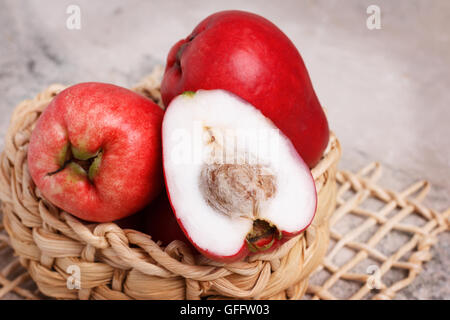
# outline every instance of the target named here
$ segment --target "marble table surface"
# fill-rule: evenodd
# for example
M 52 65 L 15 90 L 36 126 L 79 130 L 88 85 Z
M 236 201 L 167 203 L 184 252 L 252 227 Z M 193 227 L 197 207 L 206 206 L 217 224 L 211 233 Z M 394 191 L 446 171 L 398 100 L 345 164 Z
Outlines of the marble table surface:
M 164 63 L 167 52 L 173 43 L 188 34 L 201 19 L 216 11 L 226 9 L 241 9 L 261 14 L 275 23 L 291 38 L 302 54 L 320 101 L 326 109 L 331 129 L 339 136 L 344 152 L 339 168 L 355 170 L 372 161 L 379 161 L 385 169 L 381 184 L 397 191 L 417 180 L 426 179 L 432 183 L 432 191 L 425 204 L 438 211 L 446 209 L 450 203 L 450 112 L 448 92 L 450 81 L 450 2 L 445 0 L 428 1 L 408 0 L 389 1 L 385 0 L 313 1 L 307 0 L 253 1 L 198 1 L 126 1 L 48 0 L 38 1 L 0 0 L 0 136 L 4 137 L 12 110 L 19 101 L 34 96 L 50 83 L 72 84 L 84 81 L 103 81 L 125 86 L 132 86 L 156 66 Z M 433 250 L 433 258 L 415 281 L 397 296 L 401 299 L 450 299 L 450 236 L 448 232 L 439 237 L 439 243 Z M 78 4 L 81 14 L 81 29 L 69 30 L 66 25 L 68 5 Z M 370 4 L 380 7 L 381 29 L 368 30 L 366 21 L 370 14 L 365 11 Z M 0 150 L 5 145 L 0 139 Z

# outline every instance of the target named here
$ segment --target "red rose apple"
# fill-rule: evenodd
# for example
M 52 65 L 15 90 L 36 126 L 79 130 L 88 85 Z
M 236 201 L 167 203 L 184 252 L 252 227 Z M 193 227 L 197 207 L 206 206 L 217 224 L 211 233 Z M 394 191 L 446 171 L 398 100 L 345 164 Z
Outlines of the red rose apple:
M 198 25 L 188 37 L 176 43 L 168 55 L 165 73 L 161 87 L 162 99 L 167 106 L 175 96 L 187 91 L 196 91 L 200 89 L 223 89 L 231 92 L 250 102 L 275 124 L 290 140 L 308 166 L 313 167 L 320 159 L 327 145 L 329 137 L 328 123 L 312 85 L 307 71 L 298 50 L 285 34 L 271 22 L 260 16 L 251 13 L 239 11 L 222 11 L 209 16 Z
M 165 114 L 162 127 L 163 163 L 167 193 L 175 216 L 186 236 L 203 255 L 220 262 L 232 262 L 254 253 L 271 250 L 306 229 L 314 217 L 317 199 L 315 184 L 308 167 L 297 153 L 289 139 L 267 118 L 255 107 L 233 94 L 223 90 L 200 90 L 195 93 L 187 92 L 173 99 Z M 163 225 L 164 219 L 160 219 L 161 231 L 169 230 Z
M 60 208 L 84 220 L 99 222 L 108 222 L 125 217 L 140 210 L 159 194 L 162 189 L 161 138 L 160 134 L 163 112 L 157 105 L 150 100 L 127 89 L 105 83 L 81 83 L 68 88 L 56 96 L 41 115 L 32 133 L 28 150 L 28 166 L 32 179 L 47 199 Z

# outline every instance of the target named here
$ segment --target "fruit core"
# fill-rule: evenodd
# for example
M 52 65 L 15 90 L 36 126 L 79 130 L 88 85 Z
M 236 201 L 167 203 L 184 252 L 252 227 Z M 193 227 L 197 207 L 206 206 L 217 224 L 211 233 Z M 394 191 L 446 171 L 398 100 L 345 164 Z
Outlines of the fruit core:
M 277 190 L 277 180 L 275 175 L 269 166 L 260 164 L 240 163 L 223 163 L 215 161 L 210 161 L 213 163 L 203 163 L 200 173 L 199 184 L 202 195 L 208 205 L 216 211 L 231 218 L 245 218 L 253 221 L 252 228 L 246 237 L 247 244 L 250 250 L 254 252 L 266 250 L 270 248 L 275 241 L 276 237 L 281 235 L 275 226 L 266 221 L 259 218 L 261 210 L 265 203 L 276 196 Z M 219 140 L 216 139 L 210 127 L 203 127 L 208 132 L 209 138 L 206 144 L 213 145 L 213 150 L 217 152 L 217 148 L 221 148 Z
M 213 163 L 211 164 L 204 164 L 201 171 L 200 184 L 203 196 L 208 204 L 217 211 L 231 217 L 242 217 L 252 219 L 259 217 L 260 206 L 266 201 L 274 197 L 276 193 L 276 180 L 274 175 L 262 165 L 240 164 L 223 164 Z

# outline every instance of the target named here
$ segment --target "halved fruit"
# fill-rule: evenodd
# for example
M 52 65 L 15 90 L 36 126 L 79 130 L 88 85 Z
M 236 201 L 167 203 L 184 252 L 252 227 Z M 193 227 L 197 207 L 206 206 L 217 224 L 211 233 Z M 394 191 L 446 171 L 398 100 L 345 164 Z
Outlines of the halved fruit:
M 163 121 L 162 131 L 163 145 L 163 161 L 167 191 L 175 215 L 186 236 L 201 253 L 214 260 L 228 262 L 239 260 L 252 253 L 270 250 L 301 232 L 308 227 L 314 216 L 316 208 L 316 193 L 315 184 L 308 167 L 297 153 L 289 139 L 268 119 L 259 110 L 240 98 L 224 90 L 200 90 L 196 92 L 186 92 L 173 100 L 167 109 Z

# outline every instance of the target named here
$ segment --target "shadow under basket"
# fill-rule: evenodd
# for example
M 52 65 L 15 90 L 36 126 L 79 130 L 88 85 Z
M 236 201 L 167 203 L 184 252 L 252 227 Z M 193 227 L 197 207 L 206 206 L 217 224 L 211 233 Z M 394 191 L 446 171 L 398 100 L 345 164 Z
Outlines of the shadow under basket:
M 340 155 L 340 147 L 335 135 L 331 133 L 328 148 L 318 165 L 312 169 L 318 194 L 318 208 L 313 222 L 306 231 L 285 243 L 275 251 L 252 256 L 243 261 L 227 264 L 217 263 L 191 251 L 183 242 L 175 241 L 164 247 L 153 241 L 150 236 L 131 229 L 122 229 L 114 223 L 86 223 L 59 209 L 46 200 L 32 182 L 27 167 L 27 148 L 32 130 L 39 116 L 56 94 L 65 88 L 61 85 L 52 85 L 32 100 L 23 101 L 14 111 L 6 137 L 5 148 L 1 155 L 0 182 L 0 198 L 2 202 L 3 222 L 13 248 L 21 263 L 28 271 L 42 293 L 50 297 L 61 299 L 239 299 L 300 299 L 307 289 L 309 275 L 321 262 L 327 250 L 330 236 L 328 222 L 336 203 L 336 168 Z M 149 97 L 161 105 L 158 73 L 154 73 L 132 90 Z

